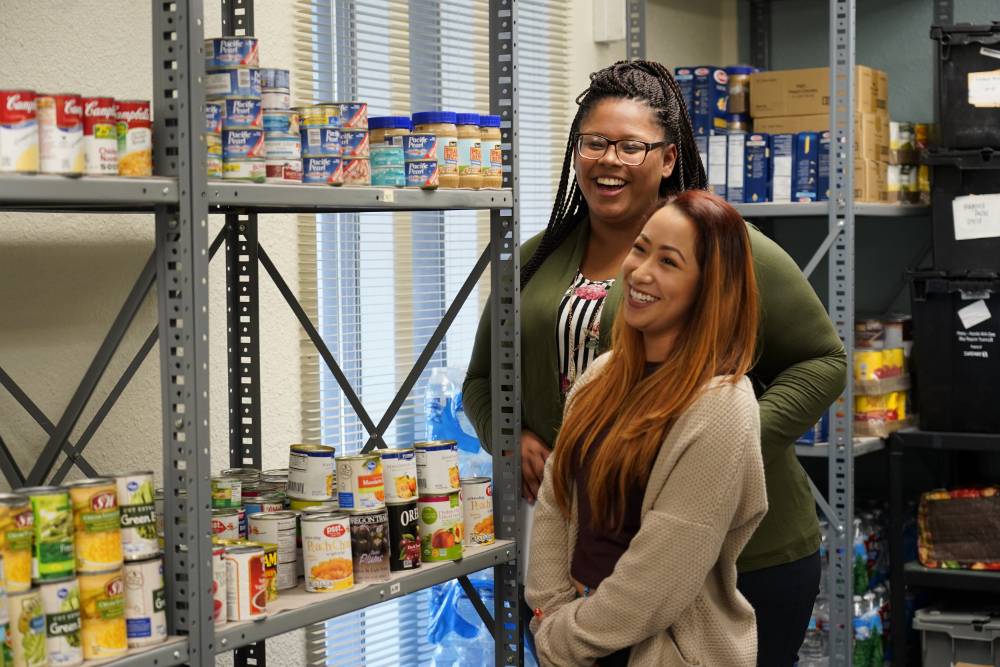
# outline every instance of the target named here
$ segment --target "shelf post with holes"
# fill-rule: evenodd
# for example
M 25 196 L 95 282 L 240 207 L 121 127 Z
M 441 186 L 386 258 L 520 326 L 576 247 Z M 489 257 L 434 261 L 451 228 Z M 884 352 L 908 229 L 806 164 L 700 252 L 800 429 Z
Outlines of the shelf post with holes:
M 632 61 L 646 58 L 646 0 L 627 0 L 626 9 L 626 38 L 627 60 Z

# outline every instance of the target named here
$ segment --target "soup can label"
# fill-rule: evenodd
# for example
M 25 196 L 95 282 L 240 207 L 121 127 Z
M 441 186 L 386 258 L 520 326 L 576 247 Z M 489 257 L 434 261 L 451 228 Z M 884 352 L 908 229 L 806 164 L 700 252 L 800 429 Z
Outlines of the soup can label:
M 390 541 L 390 571 L 400 571 L 414 569 L 420 567 L 421 551 L 421 545 L 419 537 L 419 513 L 416 500 L 407 503 L 387 505 Z
M 213 596 L 213 621 L 217 623 L 223 623 L 227 621 L 227 600 L 226 589 L 227 579 L 225 555 L 225 547 L 220 545 L 214 545 L 212 554 Z
M 221 99 L 229 97 L 240 97 L 261 98 L 261 81 L 259 69 L 255 68 L 227 68 L 209 72 L 206 75 L 205 93 L 208 98 Z
M 378 452 L 373 454 L 339 457 L 337 461 L 338 500 L 340 508 L 347 511 L 370 510 L 384 508 L 384 487 L 382 461 Z
M 125 653 L 128 649 L 125 616 L 124 584 L 122 568 L 118 568 L 109 572 L 86 574 L 79 576 L 82 628 L 81 634 L 84 658 L 88 660 L 112 657 Z
M 7 497 L 9 501 L 0 504 L 0 539 L 2 543 L 3 572 L 7 593 L 13 593 L 26 591 L 31 588 L 32 576 L 32 554 L 34 514 L 28 497 L 11 495 Z
M 391 503 L 408 502 L 417 498 L 417 474 L 415 449 L 384 449 L 379 452 L 381 457 L 385 492 L 385 503 Z
M 12 595 L 9 600 L 8 644 L 11 648 L 13 665 L 28 667 L 45 667 L 49 665 L 46 647 L 46 621 L 40 592 L 36 589 Z
M 368 105 L 364 102 L 345 102 L 339 104 L 341 111 L 341 126 L 345 128 L 363 130 L 367 131 L 368 127 Z
M 415 444 L 418 485 L 421 495 L 449 494 L 460 489 L 457 443 L 453 441 L 434 441 Z
M 492 480 L 488 477 L 475 477 L 461 480 L 461 494 L 463 507 L 464 525 L 464 546 L 477 546 L 495 543 L 492 490 Z
M 227 606 L 227 617 L 229 621 L 249 620 L 266 612 L 268 591 L 265 574 L 264 549 L 258 546 L 227 547 L 225 555 L 227 579 L 226 584 Z
M 118 153 L 116 107 L 114 99 L 109 97 L 87 97 L 82 99 L 85 160 L 85 173 L 89 175 L 118 175 Z
M 266 131 L 265 136 L 265 153 L 269 161 L 278 160 L 300 160 L 301 156 L 301 139 L 299 134 L 288 134 L 270 131 Z
M 464 530 L 462 504 L 460 492 L 439 496 L 422 496 L 417 502 L 420 519 L 419 528 L 421 543 L 421 557 L 424 562 L 451 561 L 462 558 Z
M 302 546 L 306 590 L 312 592 L 330 592 L 350 588 L 354 583 L 352 555 L 351 527 L 348 515 L 340 513 L 306 515 L 301 518 Z
M 437 136 L 433 134 L 411 134 L 402 136 L 403 143 L 404 155 L 406 161 L 432 161 L 437 162 Z
M 79 583 L 74 577 L 62 581 L 46 583 L 39 587 L 42 605 L 46 621 L 46 647 L 49 665 L 69 667 L 81 664 L 84 660 L 81 644 L 81 620 Z
M 239 511 L 236 509 L 212 509 L 212 520 L 213 536 L 224 539 L 237 539 L 240 537 L 239 520 Z
M 152 471 L 144 471 L 116 477 L 116 481 L 121 521 L 121 538 L 124 560 L 142 560 L 156 555 L 159 551 L 156 530 L 155 491 Z
M 265 161 L 261 159 L 237 160 L 224 159 L 223 164 L 223 170 L 222 177 L 226 180 L 238 180 L 262 183 L 265 181 L 266 173 Z
M 366 158 L 343 158 L 343 185 L 366 186 L 371 184 L 371 174 L 369 160 Z
M 21 492 L 29 496 L 32 505 L 33 517 L 32 578 L 36 582 L 63 579 L 75 573 L 75 557 L 73 535 L 73 514 L 68 492 L 61 488 L 42 487 L 34 489 L 26 489 Z
M 289 90 L 273 89 L 264 88 L 261 95 L 263 107 L 268 110 L 285 110 L 290 109 L 291 99 Z
M 221 134 L 223 127 L 223 101 L 207 101 L 205 105 L 206 123 L 205 127 L 207 132 L 211 134 Z
M 36 96 L 33 90 L 0 90 L 0 172 L 13 173 L 34 173 L 39 171 L 39 153 Z
M 291 134 L 297 136 L 300 130 L 297 113 L 295 111 L 283 109 L 266 109 L 263 115 L 263 129 L 268 132 L 275 132 L 285 134 Z
M 304 126 L 300 130 L 301 147 L 302 155 L 310 157 L 339 157 L 342 151 L 341 142 L 341 130 L 336 127 Z
M 405 163 L 405 171 L 406 187 L 420 188 L 425 189 L 434 189 L 439 187 L 439 170 L 437 162 L 433 161 L 409 161 Z
M 261 68 L 262 87 L 265 89 L 281 89 L 288 90 L 290 87 L 290 73 L 288 69 L 266 68 Z
M 131 176 L 135 177 L 152 175 L 152 127 L 150 102 L 141 100 L 123 101 L 116 102 L 116 112 L 118 147 L 118 175 L 123 176 Z
M 259 98 L 226 98 L 223 103 L 223 129 L 261 129 L 263 125 L 263 114 L 260 99 Z
M 326 126 L 335 127 L 341 127 L 341 122 L 340 107 L 335 104 L 318 104 L 296 109 L 299 116 L 301 127 L 322 127 Z
M 340 133 L 340 143 L 342 156 L 346 158 L 365 158 L 369 157 L 369 135 L 367 130 L 343 129 Z
M 251 67 L 257 67 L 259 63 L 259 56 L 258 41 L 256 37 L 228 36 L 224 37 L 206 39 L 204 44 L 207 69 L 242 66 Z
M 57 94 L 55 95 L 39 95 L 36 99 L 36 106 L 40 162 L 40 171 L 44 173 L 78 175 L 83 173 L 85 165 L 85 153 L 83 137 L 83 109 L 79 95 Z
M 389 554 L 389 536 L 387 511 L 383 508 L 378 510 L 349 514 L 351 533 L 351 547 L 355 582 L 362 583 L 388 581 L 390 577 Z
M 258 129 L 240 129 L 224 130 L 222 134 L 223 152 L 223 160 L 244 160 L 261 159 L 265 158 L 263 131 Z
M 125 614 L 128 644 L 130 648 L 139 647 L 159 643 L 167 638 L 166 615 L 166 601 L 163 560 L 160 556 L 148 560 L 132 562 L 125 565 Z
M 297 498 L 327 500 L 333 495 L 335 480 L 335 448 L 322 445 L 291 445 L 289 459 L 288 494 Z
M 85 480 L 68 486 L 73 509 L 76 568 L 78 572 L 103 572 L 121 565 L 123 553 L 120 528 L 120 514 L 117 498 L 117 485 L 112 478 L 96 480 Z
M 213 508 L 219 509 L 228 508 L 236 508 L 240 506 L 242 500 L 242 496 L 241 492 L 242 484 L 241 480 L 235 478 L 217 477 L 212 477 L 211 482 L 212 504 Z

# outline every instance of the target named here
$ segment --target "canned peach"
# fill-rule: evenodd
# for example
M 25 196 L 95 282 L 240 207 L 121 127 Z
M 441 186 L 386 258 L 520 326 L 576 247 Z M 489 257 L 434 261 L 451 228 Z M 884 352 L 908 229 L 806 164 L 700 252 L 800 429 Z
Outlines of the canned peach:
M 351 529 L 348 515 L 341 513 L 303 515 L 301 523 L 306 590 L 312 592 L 330 592 L 349 588 L 354 584 L 352 557 Z

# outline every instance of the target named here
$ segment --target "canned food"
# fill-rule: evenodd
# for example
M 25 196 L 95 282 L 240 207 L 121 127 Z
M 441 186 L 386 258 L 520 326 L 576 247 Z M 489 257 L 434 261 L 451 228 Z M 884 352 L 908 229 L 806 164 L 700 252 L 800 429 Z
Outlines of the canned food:
M 64 580 L 42 584 L 39 588 L 42 610 L 45 615 L 45 642 L 49 665 L 53 666 L 70 667 L 81 664 L 84 659 L 81 644 L 81 621 L 79 584 L 76 578 L 71 577 Z
M 262 106 L 268 110 L 282 110 L 289 109 L 291 101 L 290 92 L 288 89 L 270 89 L 264 88 L 262 91 Z
M 212 509 L 212 521 L 213 535 L 220 538 L 227 539 L 235 539 L 240 537 L 239 522 L 239 510 L 235 508 L 220 509 Z
M 349 514 L 351 533 L 351 548 L 355 583 L 386 582 L 390 578 L 388 517 L 386 508 Z
M 116 105 L 117 134 L 118 142 L 118 175 L 123 176 L 131 176 L 135 177 L 152 175 L 152 127 L 150 102 L 142 100 L 117 100 Z
M 213 622 L 218 623 L 223 623 L 227 621 L 227 574 L 225 556 L 225 545 L 213 545 L 212 558 L 213 592 Z
M 280 494 L 264 494 L 249 500 L 244 500 L 244 508 L 248 516 L 252 518 L 254 514 L 261 513 L 271 513 L 284 511 L 284 497 Z
M 210 133 L 206 133 L 206 146 L 208 157 L 219 157 L 220 163 L 223 152 L 221 130 L 218 134 Z
M 223 177 L 223 161 L 221 157 L 213 156 L 210 155 L 207 159 L 206 166 L 206 178 L 212 178 L 219 179 Z
M 166 615 L 166 603 L 163 558 L 158 556 L 150 559 L 127 563 L 124 568 L 125 586 L 125 614 L 128 646 L 132 648 L 150 645 L 162 642 L 167 638 Z
M 261 546 L 231 546 L 226 548 L 225 555 L 227 578 L 226 584 L 227 604 L 227 617 L 229 621 L 249 620 L 266 612 L 268 591 L 265 575 L 264 550 Z
M 206 132 L 213 134 L 221 134 L 223 126 L 223 111 L 224 101 L 206 101 L 205 105 L 206 121 Z
M 437 162 L 433 160 L 429 161 L 406 161 L 405 168 L 406 187 L 418 188 L 430 190 L 439 188 L 439 171 Z
M 369 157 L 369 135 L 367 130 L 347 129 L 343 129 L 340 133 L 340 139 L 341 155 L 346 158 L 365 158 Z
M 36 97 L 36 107 L 40 163 L 40 171 L 44 173 L 74 175 L 82 174 L 85 166 L 85 155 L 83 137 L 83 109 L 79 96 L 74 94 L 59 94 L 47 95 L 43 94 Z
M 264 569 L 264 577 L 267 594 L 267 601 L 270 602 L 277 600 L 279 593 L 277 582 L 278 574 L 278 566 L 277 545 L 270 543 L 260 541 L 246 540 L 241 540 L 242 545 L 253 546 L 258 546 L 264 549 L 263 559 Z
M 309 157 L 339 157 L 341 153 L 341 132 L 339 128 L 330 126 L 302 126 L 300 130 L 301 147 L 302 155 Z
M 116 481 L 111 478 L 85 479 L 71 484 L 68 487 L 73 510 L 74 542 L 76 558 L 76 569 L 79 573 L 107 571 L 122 564 L 123 557 Z
M 388 137 L 386 142 L 378 144 L 372 144 L 369 149 L 372 168 L 387 167 L 398 167 L 402 173 L 405 162 L 403 149 L 401 143 L 397 140 L 401 137 Z
M 240 160 L 227 160 L 223 160 L 223 171 L 222 178 L 228 180 L 242 180 L 260 183 L 264 182 L 266 177 L 265 162 L 263 159 Z
M 90 175 L 118 175 L 118 152 L 116 110 L 115 99 L 108 97 L 87 97 L 82 99 L 83 111 L 83 129 L 85 160 L 85 174 Z
M 341 126 L 345 128 L 354 129 L 362 129 L 367 131 L 368 127 L 368 105 L 364 102 L 342 102 L 338 104 L 341 110 Z
M 310 510 L 322 510 L 326 512 L 340 510 L 339 504 L 335 498 L 330 498 L 321 500 L 305 499 L 301 499 L 289 496 L 288 499 L 288 509 L 302 512 Z
M 238 519 L 239 534 L 240 538 L 247 538 L 249 534 L 249 530 L 248 515 L 244 507 L 242 506 L 236 508 Z
M 223 158 L 227 161 L 262 159 L 265 157 L 264 148 L 264 135 L 262 130 L 254 129 L 228 130 L 224 129 L 222 134 Z
M 235 508 L 240 506 L 242 498 L 241 490 L 242 486 L 242 481 L 236 478 L 218 477 L 213 477 L 211 480 L 212 504 L 213 508 Z
M 11 173 L 36 173 L 39 169 L 39 153 L 36 96 L 33 90 L 0 90 L 0 172 Z
M 263 129 L 268 132 L 274 132 L 298 136 L 300 130 L 297 112 L 287 109 L 265 109 L 263 116 Z
M 302 179 L 302 164 L 301 160 L 266 160 L 266 178 L 268 182 L 289 183 L 301 183 Z
M 3 572 L 7 593 L 28 591 L 31 586 L 33 529 L 34 518 L 31 505 L 27 496 L 2 493 L 0 497 L 0 548 L 3 560 Z M 0 614 L 5 614 L 5 608 Z
M 256 499 L 262 496 L 269 495 L 278 494 L 277 486 L 273 484 L 260 481 L 244 481 L 241 490 L 241 496 L 245 505 L 247 500 L 251 500 Z
M 371 167 L 371 185 L 382 187 L 406 187 L 406 178 L 405 167 L 401 165 L 397 167 Z
M 337 457 L 338 504 L 344 511 L 363 511 L 383 508 L 385 500 L 382 461 L 380 454 L 374 453 Z
M 354 582 L 352 555 L 352 531 L 348 515 L 341 513 L 302 515 L 301 520 L 305 582 L 306 590 L 310 592 L 330 592 L 350 588 Z
M 396 449 L 383 449 L 379 451 L 381 457 L 384 483 L 384 494 L 386 503 L 394 503 L 407 502 L 417 498 L 417 473 L 415 453 L 414 448 L 398 448 Z
M 492 480 L 488 477 L 473 477 L 460 480 L 464 522 L 464 546 L 488 545 L 495 542 L 492 493 Z
M 83 574 L 79 577 L 82 630 L 81 634 L 84 658 L 88 660 L 108 658 L 120 655 L 126 652 L 128 648 L 125 615 L 124 585 L 122 568 L 117 568 L 108 572 Z
M 277 544 L 277 588 L 281 590 L 293 588 L 297 585 L 297 571 L 296 567 L 297 555 L 296 550 L 297 546 L 298 514 L 292 510 L 267 513 L 258 513 L 250 516 L 250 533 L 249 537 L 255 541 L 260 541 Z
M 438 441 L 420 442 L 415 444 L 418 485 L 421 495 L 432 495 L 449 494 L 460 489 L 457 443 L 451 439 Z
M 0 628 L 8 622 L 8 604 L 6 583 L 4 579 L 3 568 L 3 557 L 0 555 Z M 3 644 L 0 640 L 0 648 L 2 648 Z
M 9 610 L 8 635 L 7 644 L 10 646 L 13 660 L 12 664 L 19 667 L 46 667 L 48 663 L 46 647 L 46 622 L 40 592 L 36 589 L 10 594 L 8 606 Z
M 437 136 L 433 134 L 410 134 L 401 136 L 404 152 L 404 157 L 407 162 L 437 161 Z
M 239 479 L 244 482 L 245 487 L 247 483 L 258 482 L 261 476 L 261 471 L 257 468 L 249 466 L 244 466 L 224 469 L 220 472 L 219 476 L 229 478 L 234 478 Z
M 259 69 L 252 67 L 230 67 L 211 71 L 206 74 L 205 94 L 209 99 L 222 99 L 230 97 L 261 98 L 261 81 Z
M 390 553 L 390 571 L 398 571 L 414 569 L 420 567 L 421 545 L 419 537 L 419 515 L 416 500 L 399 504 L 388 504 L 387 508 L 389 527 Z
M 421 554 L 423 562 L 450 561 L 461 559 L 463 554 L 463 543 L 464 531 L 461 493 L 452 493 L 445 495 L 432 495 L 422 496 L 418 501 L 418 508 L 420 516 L 419 532 L 421 541 Z
M 286 467 L 285 469 L 272 469 L 261 472 L 261 481 L 266 483 L 282 485 L 283 484 L 287 485 L 287 480 L 289 471 Z
M 326 126 L 335 127 L 341 127 L 341 122 L 340 107 L 336 104 L 325 103 L 302 107 L 295 109 L 298 113 L 301 127 L 322 127 Z
M 343 167 L 341 157 L 303 157 L 303 173 L 302 182 L 306 184 L 329 185 L 341 185 L 343 181 Z
M 237 67 L 235 66 L 257 67 L 259 63 L 258 39 L 254 37 L 240 36 L 228 36 L 216 38 L 206 39 L 205 44 L 206 69 Z
M 290 446 L 288 489 L 288 493 L 296 498 L 325 500 L 330 498 L 334 493 L 335 475 L 334 463 L 335 448 L 331 446 L 304 444 L 298 444 Z
M 223 129 L 263 129 L 263 115 L 260 98 L 256 97 L 239 98 L 230 97 L 223 100 Z
M 48 486 L 17 489 L 17 493 L 29 496 L 33 514 L 32 579 L 36 582 L 62 579 L 74 575 L 75 565 L 73 534 L 73 515 L 69 495 L 65 488 Z
M 301 160 L 301 139 L 299 134 L 286 134 L 277 132 L 265 131 L 265 153 L 268 160 Z
M 371 184 L 371 175 L 369 161 L 367 158 L 343 158 L 343 182 L 345 185 L 366 186 Z
M 290 87 L 290 75 L 289 70 L 272 68 L 261 68 L 262 87 L 265 89 L 281 89 L 288 90 Z

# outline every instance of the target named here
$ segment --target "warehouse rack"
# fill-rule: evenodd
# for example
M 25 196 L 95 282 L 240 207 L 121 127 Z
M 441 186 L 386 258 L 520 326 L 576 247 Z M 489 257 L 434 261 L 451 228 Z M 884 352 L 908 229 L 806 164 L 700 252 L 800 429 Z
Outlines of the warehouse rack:
M 63 481 L 74 465 L 87 475 L 97 475 L 83 451 L 152 348 L 159 342 L 163 413 L 165 560 L 169 640 L 155 648 L 131 651 L 112 665 L 214 665 L 215 654 L 235 649 L 235 664 L 265 666 L 264 639 L 457 578 L 495 640 L 496 665 L 520 665 L 523 659 L 518 583 L 523 579 L 518 555 L 520 476 L 520 350 L 519 269 L 517 0 L 489 0 L 491 113 L 501 115 L 504 153 L 503 189 L 494 191 L 442 190 L 431 192 L 390 188 L 335 188 L 208 181 L 205 171 L 203 13 L 202 0 L 153 0 L 154 154 L 157 176 L 143 179 L 0 175 L 0 211 L 147 212 L 155 217 L 155 248 L 57 423 L 53 423 L 1 367 L 0 383 L 50 436 L 30 471 L 22 471 L 0 438 L 0 471 L 12 486 Z M 387 446 L 381 438 L 487 266 L 491 267 L 491 286 L 494 507 L 497 543 L 470 549 L 459 562 L 427 564 L 411 573 L 397 573 L 385 584 L 370 584 L 331 594 L 284 593 L 264 620 L 212 625 L 212 591 L 208 374 L 208 265 L 224 244 L 226 256 L 230 449 L 230 465 L 261 465 L 261 420 L 258 267 L 263 266 L 307 332 L 370 436 L 364 449 Z M 375 424 L 302 307 L 266 253 L 259 238 L 258 213 L 313 213 L 416 210 L 490 210 L 490 241 L 383 417 Z M 68 439 L 154 282 L 158 299 L 158 322 L 75 442 Z M 253 0 L 221 0 L 223 35 L 253 35 Z M 465 576 L 488 567 L 494 567 L 494 610 L 487 609 Z M 209 244 L 209 214 L 225 214 L 225 226 Z M 54 467 L 61 453 L 67 456 L 57 471 Z

